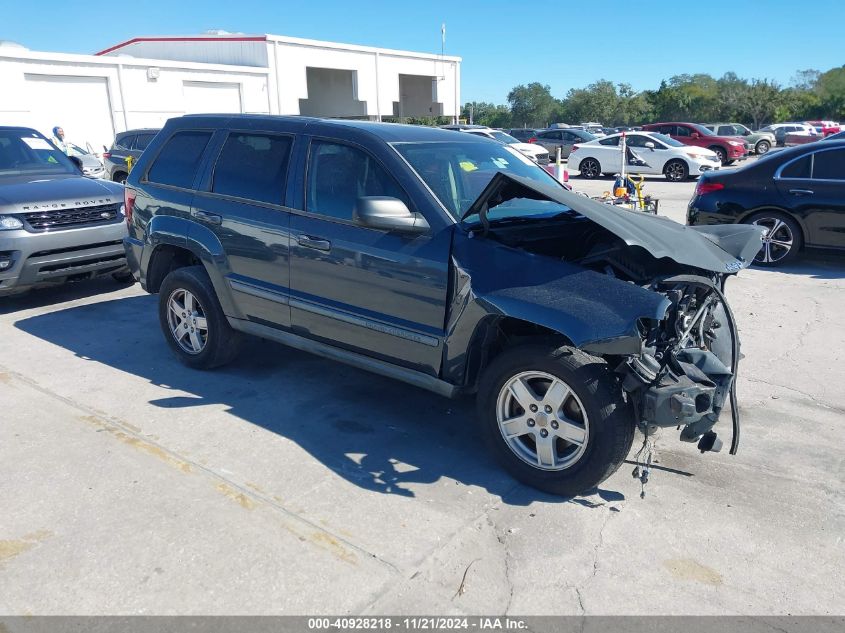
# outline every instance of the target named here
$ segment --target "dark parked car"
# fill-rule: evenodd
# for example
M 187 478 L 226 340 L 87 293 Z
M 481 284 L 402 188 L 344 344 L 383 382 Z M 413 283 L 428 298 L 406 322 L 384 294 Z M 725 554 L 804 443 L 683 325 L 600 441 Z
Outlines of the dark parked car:
M 481 438 L 516 478 L 545 490 L 570 496 L 591 489 L 616 470 L 628 454 L 637 427 L 650 434 L 658 427 L 682 428 L 681 440 L 697 442 L 703 451 L 720 448 L 713 427 L 730 392 L 739 359 L 736 329 L 723 293 L 726 278 L 741 269 L 759 248 L 761 229 L 727 227 L 689 228 L 663 218 L 621 210 L 569 193 L 543 169 L 494 140 L 434 128 L 296 117 L 195 115 L 170 120 L 130 173 L 126 186 L 127 256 L 144 289 L 159 294 L 159 319 L 166 342 L 187 366 L 208 369 L 233 360 L 244 334 L 257 335 L 425 388 L 444 396 L 476 395 Z
M 532 143 L 536 142 L 536 136 L 539 130 L 531 128 L 514 128 L 507 130 L 507 133 L 522 142 L 528 143 Z
M 666 135 L 687 145 L 702 147 L 712 150 L 718 155 L 723 165 L 727 165 L 746 158 L 749 148 L 743 138 L 736 136 L 720 136 L 703 126 L 695 123 L 683 123 L 672 122 L 668 123 L 655 123 L 642 126 L 643 131 L 653 131 Z
M 106 174 L 105 178 L 117 182 L 124 183 L 129 171 L 127 157 L 131 157 L 133 162 L 137 160 L 158 132 L 160 129 L 146 128 L 126 131 L 118 133 L 115 137 L 112 147 L 103 154 L 104 163 Z
M 727 172 L 710 172 L 702 175 L 688 209 L 688 224 L 705 226 L 729 223 L 756 224 L 766 229 L 761 250 L 755 257 L 755 263 L 766 266 L 777 266 L 792 260 L 804 248 L 845 250 L 845 140 L 831 140 L 792 148 L 768 155 L 741 169 Z
M 120 281 L 131 281 L 122 241 L 126 231 L 123 214 L 123 187 L 117 184 L 84 176 L 80 158 L 68 156 L 35 130 L 19 127 L 0 127 L 0 297 L 24 292 L 34 288 L 111 274 Z

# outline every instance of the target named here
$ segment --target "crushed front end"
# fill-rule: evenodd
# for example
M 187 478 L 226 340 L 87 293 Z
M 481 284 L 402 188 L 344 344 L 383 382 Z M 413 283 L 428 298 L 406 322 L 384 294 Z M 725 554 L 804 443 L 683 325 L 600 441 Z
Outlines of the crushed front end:
M 643 340 L 642 354 L 628 358 L 616 369 L 622 376 L 622 384 L 632 401 L 640 430 L 648 437 L 658 428 L 675 427 L 681 430 L 680 440 L 696 443 L 701 451 L 719 451 L 722 443 L 713 430 L 727 399 L 732 401 L 733 433 L 731 453 L 736 453 L 739 437 L 739 422 L 733 388 L 739 357 L 739 340 L 734 319 L 723 292 L 726 275 L 715 274 L 711 277 L 683 275 L 653 281 L 651 288 L 665 296 L 671 303 L 666 319 L 659 321 L 640 319 L 640 329 Z

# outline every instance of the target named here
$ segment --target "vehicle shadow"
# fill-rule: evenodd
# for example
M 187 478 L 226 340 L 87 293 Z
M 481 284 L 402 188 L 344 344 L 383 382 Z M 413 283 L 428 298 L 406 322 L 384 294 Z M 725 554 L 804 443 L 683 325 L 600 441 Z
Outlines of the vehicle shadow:
M 23 310 L 48 306 L 109 293 L 128 287 L 131 283 L 120 283 L 109 277 L 63 284 L 52 287 L 38 288 L 19 295 L 13 295 L 0 298 L 0 315 L 10 314 Z
M 834 253 L 817 254 L 802 252 L 792 264 L 775 267 L 752 266 L 754 270 L 765 272 L 782 273 L 804 276 L 816 279 L 829 280 L 841 279 L 845 278 L 845 255 Z
M 22 319 L 14 325 L 22 331 L 69 350 L 79 357 L 137 376 L 178 395 L 151 400 L 148 404 L 165 409 L 187 409 L 222 403 L 230 415 L 259 426 L 295 442 L 331 470 L 357 486 L 375 492 L 415 497 L 408 484 L 433 484 L 445 476 L 467 486 L 479 486 L 511 505 L 527 505 L 535 501 L 575 503 L 590 508 L 625 499 L 621 493 L 610 490 L 596 490 L 580 498 L 570 499 L 548 495 L 514 482 L 488 455 L 476 430 L 473 399 L 450 400 L 399 382 L 266 341 L 251 338 L 239 358 L 229 366 L 208 373 L 187 368 L 174 358 L 162 336 L 157 319 L 157 297 L 145 295 L 104 301 Z M 103 336 L 102 324 L 107 324 L 108 336 Z

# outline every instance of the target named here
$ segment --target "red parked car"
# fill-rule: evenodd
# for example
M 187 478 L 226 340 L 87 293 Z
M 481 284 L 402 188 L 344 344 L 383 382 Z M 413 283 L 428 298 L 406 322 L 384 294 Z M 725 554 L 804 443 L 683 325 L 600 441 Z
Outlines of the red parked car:
M 707 148 L 717 153 L 723 165 L 731 164 L 739 160 L 744 160 L 747 156 L 749 148 L 742 137 L 734 136 L 720 136 L 701 125 L 692 123 L 669 122 L 671 123 L 655 123 L 642 126 L 642 130 L 661 133 L 687 145 Z
M 832 121 L 817 120 L 815 121 L 806 121 L 806 123 L 816 128 L 817 131 L 825 137 L 842 131 L 840 124 Z

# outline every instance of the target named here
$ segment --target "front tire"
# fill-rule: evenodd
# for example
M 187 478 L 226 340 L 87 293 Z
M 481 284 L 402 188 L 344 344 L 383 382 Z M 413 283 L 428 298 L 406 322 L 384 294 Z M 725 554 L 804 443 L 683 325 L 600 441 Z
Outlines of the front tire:
M 672 159 L 664 167 L 664 175 L 666 179 L 672 182 L 678 182 L 686 180 L 689 175 L 689 167 L 685 161 L 677 159 Z
M 161 329 L 170 348 L 182 363 L 196 369 L 209 369 L 223 365 L 234 359 L 240 349 L 241 334 L 231 328 L 220 305 L 210 279 L 203 266 L 190 266 L 172 271 L 164 278 L 159 291 L 159 317 Z
M 621 385 L 611 369 L 604 361 L 573 348 L 528 343 L 505 351 L 494 360 L 482 375 L 477 400 L 478 416 L 485 442 L 496 458 L 514 478 L 525 484 L 552 494 L 573 496 L 591 491 L 622 465 L 632 445 L 635 425 L 632 410 L 624 400 Z
M 765 140 L 760 140 L 755 146 L 755 153 L 758 155 L 762 155 L 767 154 L 771 147 L 769 142 Z
M 767 231 L 763 238 L 763 246 L 754 259 L 754 264 L 765 267 L 776 267 L 784 265 L 794 260 L 798 255 L 803 245 L 803 234 L 800 227 L 795 220 L 783 213 L 775 211 L 764 211 L 753 215 L 747 222 L 756 225 L 765 227 Z
M 598 178 L 602 173 L 600 163 L 595 158 L 586 158 L 579 164 L 580 175 L 587 180 Z
M 728 165 L 727 158 L 727 154 L 726 150 L 719 146 L 713 146 L 709 148 L 716 153 L 721 165 Z

